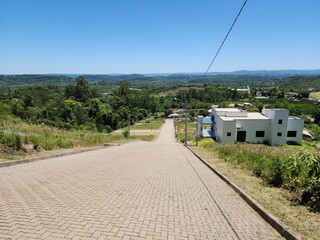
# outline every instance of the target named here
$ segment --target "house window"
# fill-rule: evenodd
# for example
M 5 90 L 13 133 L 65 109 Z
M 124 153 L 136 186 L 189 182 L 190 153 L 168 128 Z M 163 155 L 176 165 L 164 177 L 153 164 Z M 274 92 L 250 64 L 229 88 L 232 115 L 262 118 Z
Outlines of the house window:
M 282 121 L 284 120 L 280 119 L 278 120 L 278 124 L 282 124 Z
M 231 132 L 227 132 L 227 136 L 231 136 Z
M 288 131 L 287 133 L 287 137 L 296 137 L 297 135 L 297 131 Z
M 282 132 L 278 132 L 277 135 L 279 137 L 283 136 L 282 135 Z
M 265 131 L 256 131 L 256 137 L 264 137 L 265 135 Z

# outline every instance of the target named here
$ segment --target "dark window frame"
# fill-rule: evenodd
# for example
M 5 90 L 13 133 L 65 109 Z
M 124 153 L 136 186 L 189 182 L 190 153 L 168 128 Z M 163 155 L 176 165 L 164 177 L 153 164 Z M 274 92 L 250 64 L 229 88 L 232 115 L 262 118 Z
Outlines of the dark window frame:
M 282 132 L 277 132 L 277 136 L 280 137 L 282 136 Z
M 227 136 L 230 137 L 232 133 L 231 132 L 227 132 Z
M 281 120 L 280 118 L 278 121 L 278 124 L 282 124 L 283 122 L 282 118 Z
M 256 135 L 254 136 L 259 137 L 265 137 L 265 131 L 256 131 Z
M 291 130 L 293 131 L 287 131 L 287 137 L 297 137 L 297 131 Z

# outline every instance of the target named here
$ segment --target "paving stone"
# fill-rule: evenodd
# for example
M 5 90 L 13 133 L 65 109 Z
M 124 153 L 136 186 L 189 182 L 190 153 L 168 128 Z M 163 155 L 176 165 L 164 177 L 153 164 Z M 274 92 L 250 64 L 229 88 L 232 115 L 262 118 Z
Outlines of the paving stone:
M 167 120 L 157 140 L 153 142 L 137 142 L 104 149 L 8 167 L 0 168 L 0 239 L 7 239 L 160 239 L 281 239 L 278 233 L 272 228 L 225 183 L 202 163 L 189 151 L 174 140 L 172 120 Z

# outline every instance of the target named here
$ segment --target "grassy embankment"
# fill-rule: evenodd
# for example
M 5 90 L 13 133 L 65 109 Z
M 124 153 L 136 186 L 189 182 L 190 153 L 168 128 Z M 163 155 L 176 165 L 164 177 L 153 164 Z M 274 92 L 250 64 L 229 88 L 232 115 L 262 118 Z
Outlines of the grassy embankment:
M 294 231 L 298 232 L 306 239 L 320 239 L 320 214 L 312 211 L 319 211 L 320 175 L 320 159 L 319 150 L 311 146 L 292 146 L 274 147 L 256 144 L 231 144 L 229 145 L 216 143 L 211 139 L 202 139 L 199 143 L 199 147 L 192 147 L 196 152 L 205 159 L 216 169 L 220 171 L 257 201 L 260 204 L 271 212 Z
M 155 137 L 157 133 L 143 133 L 145 134 L 134 133 L 127 137 L 122 133 L 113 133 L 111 134 L 88 131 L 70 130 L 64 130 L 44 125 L 36 125 L 28 124 L 18 119 L 2 120 L 0 122 L 0 162 L 26 159 L 32 157 L 50 155 L 63 152 L 68 152 L 77 149 L 91 148 L 101 146 L 104 144 L 113 143 L 118 143 L 137 140 L 152 141 Z M 142 130 L 148 129 L 147 125 L 139 124 L 136 126 L 134 125 L 130 128 L 138 128 Z M 153 129 L 158 129 L 162 126 L 162 122 L 159 120 L 153 124 Z

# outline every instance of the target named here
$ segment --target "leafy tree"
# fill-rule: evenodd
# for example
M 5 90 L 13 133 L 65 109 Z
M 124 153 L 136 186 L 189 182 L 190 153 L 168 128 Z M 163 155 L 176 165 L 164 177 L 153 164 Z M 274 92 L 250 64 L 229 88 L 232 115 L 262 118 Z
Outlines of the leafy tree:
M 98 98 L 93 98 L 95 99 L 91 99 L 89 103 L 88 112 L 88 116 L 94 119 L 98 116 L 100 109 L 101 102 L 100 101 Z
M 21 118 L 24 118 L 25 114 L 24 108 L 24 104 L 22 100 L 20 99 L 13 99 L 11 105 L 12 103 L 11 108 L 11 110 L 13 114 Z
M 23 99 L 24 105 L 26 109 L 29 107 L 35 106 L 34 105 L 33 98 L 32 96 L 28 94 L 29 95 L 26 95 Z
M 115 100 L 114 98 L 116 108 L 123 107 L 130 107 L 132 103 L 131 101 L 133 97 L 132 95 L 132 91 L 130 89 L 130 84 L 128 81 L 124 80 L 122 81 L 120 81 L 119 86 L 118 88 L 114 90 L 114 92 Z
M 314 119 L 314 123 L 319 125 L 320 127 L 320 111 L 315 111 L 312 116 Z
M 92 97 L 93 93 L 93 92 L 88 82 L 84 77 L 80 76 L 79 76 L 74 80 L 76 81 L 76 85 L 68 85 L 65 90 L 65 94 L 68 98 L 70 97 L 74 97 L 77 101 L 81 102 L 85 102 Z

